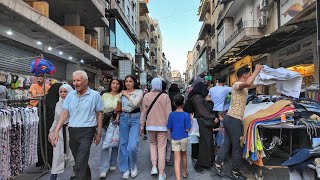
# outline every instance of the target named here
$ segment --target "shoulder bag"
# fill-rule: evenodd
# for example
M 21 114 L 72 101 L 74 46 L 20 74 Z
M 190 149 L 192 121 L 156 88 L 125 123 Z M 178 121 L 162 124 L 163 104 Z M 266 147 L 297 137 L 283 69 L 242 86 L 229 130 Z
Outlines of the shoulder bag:
M 147 111 L 146 118 L 147 120 L 148 115 L 154 104 L 155 103 L 162 93 L 163 92 L 160 92 L 153 101 Z

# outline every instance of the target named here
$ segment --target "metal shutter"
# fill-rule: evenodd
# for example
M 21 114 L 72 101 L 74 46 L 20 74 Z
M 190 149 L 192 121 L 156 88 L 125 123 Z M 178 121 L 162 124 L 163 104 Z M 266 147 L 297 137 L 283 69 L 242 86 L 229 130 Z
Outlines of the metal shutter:
M 0 70 L 13 73 L 23 74 L 27 75 L 31 75 L 30 70 L 30 65 L 33 59 L 35 58 L 31 58 L 37 55 L 34 53 L 19 49 L 15 47 L 1 43 L 0 44 Z M 56 68 L 56 73 L 52 75 L 48 76 L 49 77 L 55 78 L 59 80 L 65 80 L 66 78 L 66 63 L 59 61 L 46 58 L 45 58 L 54 64 Z

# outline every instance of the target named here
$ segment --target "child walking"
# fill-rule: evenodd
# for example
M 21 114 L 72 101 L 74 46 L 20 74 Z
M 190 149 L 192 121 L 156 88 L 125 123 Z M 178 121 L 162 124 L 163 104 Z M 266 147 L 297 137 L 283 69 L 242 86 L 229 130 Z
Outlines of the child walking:
M 176 111 L 170 113 L 168 121 L 167 127 L 171 135 L 172 150 L 174 151 L 174 165 L 176 180 L 180 180 L 181 176 L 180 169 L 181 160 L 182 162 L 182 175 L 185 179 L 188 175 L 187 170 L 187 157 L 188 135 L 188 131 L 190 130 L 191 126 L 191 122 L 189 114 L 183 111 L 184 101 L 184 97 L 181 95 L 176 95 L 173 100 L 176 107 Z

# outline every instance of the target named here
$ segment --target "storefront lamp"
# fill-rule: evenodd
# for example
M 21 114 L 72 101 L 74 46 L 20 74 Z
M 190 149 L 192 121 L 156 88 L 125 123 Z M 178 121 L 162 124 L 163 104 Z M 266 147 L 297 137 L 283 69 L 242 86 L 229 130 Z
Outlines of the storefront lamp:
M 11 36 L 12 34 L 13 36 L 13 33 L 10 28 L 6 33 Z
M 82 59 L 81 58 L 80 63 L 84 64 L 84 60 Z
M 51 45 L 50 47 L 49 45 L 48 50 L 51 51 L 52 49 Z
M 70 56 L 69 55 L 69 59 L 72 60 L 72 57 Z
M 59 54 L 62 55 L 64 53 L 61 51 L 59 51 Z
M 42 42 L 41 41 L 37 41 L 37 45 L 42 45 Z

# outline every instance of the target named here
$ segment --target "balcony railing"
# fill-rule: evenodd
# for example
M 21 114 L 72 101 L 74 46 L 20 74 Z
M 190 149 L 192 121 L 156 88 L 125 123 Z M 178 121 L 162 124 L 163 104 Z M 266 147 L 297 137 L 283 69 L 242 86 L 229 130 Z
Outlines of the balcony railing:
M 224 45 L 221 49 L 226 46 L 237 36 L 246 28 L 257 28 L 258 26 L 258 22 L 254 20 L 246 20 L 248 21 L 243 21 L 243 22 L 242 26 L 241 26 L 234 30 L 230 37 L 225 41 Z

